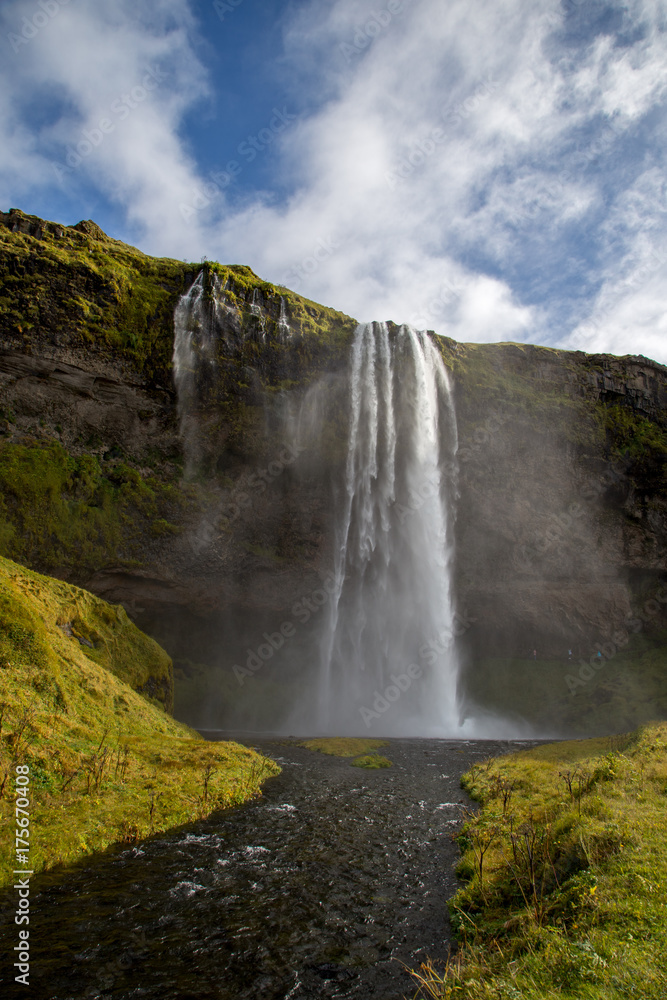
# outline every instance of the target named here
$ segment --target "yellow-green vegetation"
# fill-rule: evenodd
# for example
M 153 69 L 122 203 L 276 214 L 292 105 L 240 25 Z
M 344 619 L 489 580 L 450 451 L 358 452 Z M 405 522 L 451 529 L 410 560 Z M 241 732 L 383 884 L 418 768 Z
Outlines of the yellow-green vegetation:
M 30 768 L 30 867 L 37 872 L 122 840 L 129 841 L 203 817 L 214 810 L 241 802 L 257 793 L 262 781 L 280 768 L 253 751 L 234 743 L 209 743 L 165 713 L 172 696 L 171 661 L 163 649 L 137 629 L 120 606 L 113 606 L 78 588 L 38 574 L 0 558 L 0 821 L 5 832 L 14 826 L 14 778 L 17 764 Z M 7 882 L 14 867 L 12 839 L 3 839 L 2 880 Z
M 291 329 L 298 335 L 300 342 L 295 348 L 302 360 L 310 360 L 316 350 L 321 351 L 322 346 L 337 349 L 349 341 L 357 325 L 356 320 L 334 309 L 304 298 L 284 286 L 277 286 L 261 280 L 248 266 L 224 265 L 214 262 L 206 262 L 207 284 L 210 289 L 210 275 L 217 275 L 225 289 L 225 299 L 242 310 L 246 310 L 253 293 L 260 295 L 268 316 L 275 314 L 272 325 L 275 333 L 279 333 L 277 328 L 280 315 L 280 300 L 283 300 L 286 317 Z M 295 345 L 282 343 L 278 335 L 276 345 L 286 351 L 294 354 Z M 280 388 L 288 388 L 298 384 L 293 378 L 287 378 L 287 384 L 281 383 Z
M 375 752 L 355 758 L 351 762 L 352 766 L 368 769 L 379 769 L 391 767 L 392 763 L 389 759 Z
M 175 483 L 166 482 L 153 475 L 143 475 L 122 460 L 100 461 L 96 455 L 71 456 L 57 440 L 41 445 L 0 443 L 0 554 L 38 565 L 44 569 L 88 571 L 110 562 L 121 565 L 141 556 L 147 539 L 177 533 L 181 530 L 168 519 L 178 517 L 186 504 L 188 490 Z
M 242 345 L 239 372 L 261 351 L 264 361 L 262 368 L 270 383 L 294 377 L 296 373 L 279 370 L 275 361 L 288 350 L 299 365 L 328 360 L 331 352 L 350 337 L 357 323 L 343 314 L 263 281 L 246 266 L 208 262 L 195 264 L 167 258 L 155 258 L 108 236 L 90 220 L 68 227 L 12 210 L 0 226 L 0 330 L 26 347 L 48 334 L 59 342 L 109 349 L 126 359 L 150 382 L 164 384 L 170 377 L 173 342 L 173 311 L 179 296 L 192 284 L 200 270 L 205 270 L 207 295 L 212 296 L 211 275 L 218 274 L 229 304 L 238 306 L 242 329 L 251 332 L 256 319 L 251 308 L 252 294 L 259 295 L 267 315 L 274 318 L 267 325 L 268 334 L 277 335 L 281 296 L 290 326 L 300 343 L 288 347 L 275 335 L 261 345 L 250 339 Z
M 619 459 L 625 464 L 627 476 L 641 483 L 641 490 L 644 498 L 655 495 L 661 499 L 667 486 L 667 424 L 648 419 L 628 408 L 617 405 L 601 405 L 599 419 L 606 433 L 607 444 L 614 458 Z
M 491 413 L 495 419 L 520 420 L 528 418 L 544 421 L 550 433 L 559 432 L 581 444 L 600 445 L 605 438 L 595 414 L 595 407 L 581 396 L 577 382 L 585 378 L 586 372 L 580 361 L 575 361 L 572 352 L 532 345 L 508 343 L 478 344 L 458 344 L 448 338 L 435 338 L 445 362 L 465 388 L 465 393 L 457 402 L 457 420 L 473 434 L 477 419 L 481 428 Z
M 335 756 L 346 757 L 354 757 L 388 745 L 386 740 L 366 738 L 315 738 L 299 742 L 298 745 L 311 750 Z
M 629 467 L 627 475 L 634 475 L 643 482 L 656 480 L 664 488 L 667 451 L 667 422 L 659 412 L 650 419 L 637 412 L 632 405 L 610 404 L 598 401 L 591 393 L 591 379 L 604 371 L 599 365 L 600 357 L 540 346 L 514 343 L 459 344 L 448 338 L 436 336 L 435 341 L 447 365 L 464 388 L 457 401 L 457 418 L 463 435 L 473 440 L 490 429 L 525 421 L 537 421 L 544 433 L 560 435 L 579 448 L 590 449 L 599 457 L 625 458 Z M 614 358 L 615 369 L 612 375 L 621 380 L 627 376 L 633 381 L 636 373 L 627 371 L 624 358 Z
M 0 226 L 0 267 L 3 277 L 0 292 L 0 324 L 7 335 L 19 336 L 26 346 L 48 333 L 73 344 L 93 344 L 111 349 L 125 357 L 149 379 L 161 378 L 170 365 L 173 338 L 166 332 L 173 331 L 173 310 L 175 301 L 193 279 L 200 266 L 175 260 L 151 257 L 132 247 L 111 238 L 91 221 L 79 223 L 76 227 L 47 222 L 14 210 L 5 226 Z
M 667 994 L 667 905 L 667 839 L 664 832 L 667 803 L 667 724 L 651 724 L 625 736 L 552 744 L 490 760 L 471 769 L 464 777 L 463 785 L 482 807 L 478 813 L 470 813 L 459 839 L 463 852 L 458 874 L 467 881 L 450 902 L 452 924 L 462 946 L 444 971 L 425 965 L 417 975 L 424 996 L 465 1000 L 573 998 L 662 1000 Z

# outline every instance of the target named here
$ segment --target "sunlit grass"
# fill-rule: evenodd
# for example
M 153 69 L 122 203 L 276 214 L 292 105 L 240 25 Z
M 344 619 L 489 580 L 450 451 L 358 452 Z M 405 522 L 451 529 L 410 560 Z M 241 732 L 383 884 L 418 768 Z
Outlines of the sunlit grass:
M 421 997 L 474 999 L 507 997 L 540 1000 L 553 997 L 605 1000 L 631 996 L 651 1000 L 667 997 L 667 908 L 664 901 L 667 884 L 667 724 L 652 724 L 628 736 L 553 744 L 494 759 L 472 768 L 464 778 L 465 788 L 483 804 L 479 813 L 470 815 L 460 838 L 463 853 L 458 873 L 467 881 L 450 903 L 452 923 L 462 945 L 446 969 L 425 965 L 417 975 Z
M 356 758 L 351 761 L 352 766 L 370 769 L 379 769 L 391 767 L 392 763 L 389 759 L 376 753 L 371 753 Z
M 372 750 L 389 745 L 387 741 L 379 739 L 363 738 L 316 738 L 299 742 L 298 745 L 314 751 L 318 751 L 330 755 L 344 757 L 354 757 Z
M 101 849 L 117 841 L 130 841 L 200 818 L 220 808 L 241 803 L 258 792 L 263 779 L 280 771 L 275 763 L 236 743 L 210 743 L 168 715 L 157 700 L 144 697 L 136 688 L 152 691 L 167 705 L 171 695 L 171 662 L 164 650 L 137 629 L 121 607 L 115 607 L 78 588 L 32 572 L 0 558 L 0 823 L 5 831 L 13 829 L 16 765 L 30 766 L 30 868 L 36 872 Z M 13 841 L 3 837 L 1 882 L 8 883 L 14 868 Z

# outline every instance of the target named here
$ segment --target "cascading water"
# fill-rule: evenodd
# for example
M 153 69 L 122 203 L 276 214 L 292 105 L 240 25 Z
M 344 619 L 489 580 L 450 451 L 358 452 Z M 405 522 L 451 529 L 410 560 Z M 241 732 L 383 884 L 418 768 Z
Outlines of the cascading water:
M 177 397 L 180 436 L 183 442 L 186 475 L 191 475 L 198 467 L 201 457 L 199 412 L 201 404 L 201 385 L 207 370 L 213 371 L 215 367 L 215 327 L 205 301 L 204 290 L 204 271 L 202 270 L 187 293 L 181 296 L 174 313 L 174 329 L 173 368 Z
M 456 491 L 456 421 L 447 371 L 436 347 L 427 333 L 375 323 L 358 326 L 353 342 L 349 374 L 349 427 L 343 483 L 335 500 L 334 570 L 315 595 L 312 628 L 300 630 L 298 642 L 283 645 L 256 681 L 255 702 L 261 702 L 260 680 L 284 694 L 284 707 L 273 712 L 271 728 L 303 732 L 446 736 L 467 734 L 467 726 L 460 726 L 456 699 L 457 667 L 451 571 Z M 242 317 L 228 301 L 216 275 L 207 282 L 203 271 L 177 305 L 175 316 L 174 371 L 187 474 L 201 470 L 217 457 L 215 427 L 218 346 L 224 340 L 226 351 L 240 350 L 245 338 L 256 340 L 265 325 L 256 289 Z M 316 479 L 326 471 L 318 464 L 320 436 L 327 421 L 322 411 L 340 376 L 330 374 L 317 381 L 301 399 L 273 400 L 272 417 L 294 443 L 301 474 Z M 285 341 L 289 328 L 283 300 L 270 337 Z M 251 637 L 244 657 L 255 664 L 256 655 Z
M 318 730 L 335 734 L 373 732 L 396 735 L 453 735 L 461 732 L 456 705 L 457 662 L 454 647 L 455 626 L 451 574 L 456 477 L 457 429 L 449 381 L 442 359 L 428 335 L 405 326 L 392 334 L 384 322 L 358 326 L 351 357 L 349 434 L 344 487 L 339 503 L 335 544 L 335 562 L 322 644 L 318 694 L 311 709 Z
M 281 295 L 280 300 L 280 308 L 279 317 L 277 324 L 278 337 L 281 341 L 285 342 L 290 340 L 292 336 L 292 332 L 289 323 L 284 299 Z

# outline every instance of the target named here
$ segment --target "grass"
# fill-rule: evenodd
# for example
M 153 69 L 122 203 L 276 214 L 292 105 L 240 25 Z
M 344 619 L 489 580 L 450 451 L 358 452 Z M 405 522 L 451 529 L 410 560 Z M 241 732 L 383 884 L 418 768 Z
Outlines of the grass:
M 56 440 L 43 444 L 0 443 L 0 554 L 51 571 L 83 573 L 111 564 L 117 565 L 143 555 L 148 539 L 176 534 L 180 529 L 169 521 L 169 517 L 182 517 L 188 498 L 186 489 L 146 473 L 142 475 L 123 460 L 100 461 L 97 456 L 89 454 L 73 456 Z
M 464 775 L 463 785 L 482 805 L 478 813 L 469 813 L 459 840 L 463 852 L 458 871 L 465 883 L 450 902 L 451 921 L 460 943 L 458 951 L 441 970 L 428 963 L 414 974 L 422 997 L 465 1000 L 574 998 L 662 1000 L 667 994 L 667 909 L 664 900 L 667 883 L 667 841 L 664 824 L 667 801 L 667 724 L 651 724 L 625 736 L 553 744 L 486 761 Z
M 370 753 L 355 758 L 351 762 L 352 766 L 368 769 L 379 769 L 391 767 L 392 763 L 389 759 L 376 753 Z
M 386 741 L 380 739 L 360 738 L 316 738 L 299 742 L 297 745 L 302 746 L 308 749 L 335 756 L 344 757 L 354 757 L 372 750 L 389 745 Z
M 13 828 L 16 768 L 28 766 L 30 779 L 30 868 L 37 871 L 65 863 L 119 841 L 130 841 L 198 819 L 217 809 L 241 803 L 258 792 L 264 778 L 279 771 L 277 765 L 249 749 L 233 743 L 209 743 L 165 712 L 172 699 L 172 671 L 170 657 L 151 639 L 140 632 L 128 618 L 123 608 L 112 606 L 71 585 L 35 573 L 0 558 L 0 821 L 4 830 Z M 13 842 L 3 840 L 1 884 L 10 883 L 14 867 Z

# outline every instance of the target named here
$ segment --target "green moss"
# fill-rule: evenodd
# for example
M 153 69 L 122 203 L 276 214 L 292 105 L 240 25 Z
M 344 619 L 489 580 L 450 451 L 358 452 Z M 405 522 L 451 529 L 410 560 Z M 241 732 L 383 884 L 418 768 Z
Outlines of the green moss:
M 379 769 L 391 767 L 392 763 L 389 759 L 376 753 L 371 753 L 366 755 L 360 756 L 351 761 L 351 766 L 369 769 Z
M 260 558 L 268 560 L 274 563 L 281 563 L 285 561 L 283 557 L 273 548 L 266 547 L 261 545 L 247 542 L 243 542 L 242 547 L 245 551 Z
M 361 738 L 319 738 L 302 741 L 299 745 L 311 750 L 331 755 L 343 757 L 354 757 L 367 751 L 389 745 L 387 741 L 379 739 Z
M 97 569 L 106 564 L 131 561 L 141 554 L 143 532 L 158 537 L 178 530 L 164 514 L 180 508 L 186 501 L 185 494 L 154 476 L 144 477 L 123 461 L 100 462 L 96 455 L 71 456 L 57 440 L 43 445 L 0 443 L 0 554 L 49 570 L 82 572 Z
M 171 702 L 171 661 L 164 651 L 134 626 L 121 607 L 114 607 L 82 590 L 0 559 L 0 783 L 5 775 L 4 794 L 0 799 L 0 820 L 7 829 L 14 812 L 13 776 L 16 764 L 29 765 L 31 778 L 31 868 L 36 871 L 102 848 L 118 840 L 130 840 L 202 817 L 215 809 L 236 804 L 257 793 L 263 779 L 279 770 L 274 763 L 235 743 L 208 743 L 164 712 Z M 13 867 L 13 843 L 4 838 L 2 883 L 9 882 Z
M 660 423 L 649 419 L 624 406 L 599 404 L 598 415 L 601 427 L 604 431 L 610 453 L 614 458 L 623 460 L 627 465 L 627 475 L 640 483 L 643 494 L 662 494 L 667 486 L 667 422 Z
M 435 342 L 461 390 L 457 398 L 457 418 L 463 435 L 473 435 L 481 413 L 486 419 L 489 414 L 511 414 L 513 420 L 529 420 L 548 427 L 550 434 L 556 434 L 577 445 L 592 445 L 600 442 L 600 431 L 589 402 L 582 397 L 578 367 L 571 352 L 531 345 L 507 343 L 477 344 L 458 344 L 448 338 L 436 337 Z
M 181 527 L 170 523 L 163 518 L 159 518 L 151 523 L 150 530 L 152 537 L 164 537 L 172 535 L 177 535 L 181 533 Z

